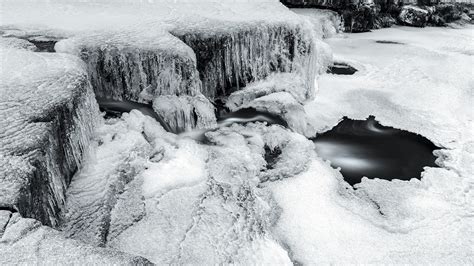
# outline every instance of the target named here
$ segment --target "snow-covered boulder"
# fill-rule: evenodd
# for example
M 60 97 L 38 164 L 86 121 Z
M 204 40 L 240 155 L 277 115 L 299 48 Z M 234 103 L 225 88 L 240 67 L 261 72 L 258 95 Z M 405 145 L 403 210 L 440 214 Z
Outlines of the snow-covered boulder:
M 245 88 L 230 95 L 225 104 L 230 111 L 236 111 L 245 108 L 253 108 L 258 111 L 267 112 L 278 116 L 285 120 L 289 128 L 301 134 L 308 136 L 314 135 L 314 130 L 307 117 L 303 106 L 306 101 L 311 98 L 304 86 L 304 82 L 301 77 L 291 74 L 276 74 L 262 81 L 250 84 Z
M 312 95 L 309 95 L 304 85 L 304 80 L 300 76 L 293 74 L 276 74 L 268 77 L 267 79 L 250 84 L 244 88 L 231 94 L 226 101 L 226 105 L 230 110 L 234 111 L 244 104 L 251 102 L 257 98 L 277 92 L 287 92 L 292 95 L 294 99 L 303 104 L 306 100 L 310 99 Z
M 77 58 L 64 54 L 38 53 L 24 50 L 1 48 L 0 53 L 2 60 L 2 74 L 0 82 L 0 149 L 0 206 L 15 209 L 25 217 L 35 218 L 45 224 L 52 225 L 57 224 L 58 212 L 63 208 L 65 191 L 73 174 L 80 165 L 84 155 L 89 149 L 89 145 L 95 125 L 99 123 L 99 111 L 83 65 Z
M 429 14 L 428 10 L 416 6 L 410 5 L 406 5 L 408 6 L 403 6 L 398 18 L 403 24 L 410 26 L 421 27 L 425 27 L 428 21 L 429 15 Z
M 157 114 L 161 116 L 163 119 L 175 133 L 180 133 L 185 131 L 189 131 L 195 128 L 201 129 L 206 128 L 211 128 L 216 126 L 216 118 L 214 110 L 214 106 L 210 103 L 208 99 L 202 95 L 190 96 L 175 96 L 169 95 L 167 96 L 160 96 L 156 98 L 153 104 L 153 107 Z
M 59 265 L 69 264 L 73 262 L 80 265 L 139 265 L 151 264 L 148 260 L 137 256 L 130 255 L 114 250 L 96 247 L 79 242 L 79 241 L 68 239 L 60 232 L 48 227 L 40 225 L 41 223 L 33 219 L 23 218 L 17 213 L 0 210 L 0 264 L 5 265 L 23 264 L 28 265 L 56 264 Z

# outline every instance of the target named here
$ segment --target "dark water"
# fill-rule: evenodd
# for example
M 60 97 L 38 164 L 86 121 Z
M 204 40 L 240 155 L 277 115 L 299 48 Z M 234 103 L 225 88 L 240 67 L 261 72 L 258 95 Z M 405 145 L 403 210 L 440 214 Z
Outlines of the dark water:
M 121 117 L 122 113 L 131 111 L 135 109 L 141 112 L 145 115 L 149 116 L 153 118 L 161 124 L 165 130 L 169 132 L 173 132 L 169 126 L 153 109 L 151 104 L 147 104 L 141 103 L 125 100 L 117 100 L 102 98 L 97 98 L 98 105 L 101 111 L 106 113 L 105 118 L 112 118 Z
M 341 75 L 352 75 L 359 70 L 345 63 L 339 62 L 334 62 L 333 65 L 328 67 L 327 73 Z
M 384 44 L 393 44 L 404 45 L 404 43 L 394 41 L 382 40 L 378 40 L 374 42 L 377 42 L 375 43 Z
M 408 180 L 412 178 L 419 178 L 424 166 L 437 167 L 433 150 L 440 149 L 427 139 L 419 135 L 405 131 L 383 126 L 378 123 L 373 116 L 365 120 L 353 120 L 345 118 L 333 129 L 320 135 L 313 139 L 318 155 L 330 161 L 332 166 L 341 168 L 341 172 L 347 182 L 352 185 L 359 183 L 364 176 L 371 178 L 377 178 L 389 180 L 395 179 Z

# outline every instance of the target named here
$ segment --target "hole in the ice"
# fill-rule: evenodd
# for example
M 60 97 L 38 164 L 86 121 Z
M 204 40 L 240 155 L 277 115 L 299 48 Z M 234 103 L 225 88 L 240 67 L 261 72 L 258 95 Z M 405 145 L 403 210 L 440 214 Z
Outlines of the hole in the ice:
M 230 111 L 228 107 L 226 107 L 224 100 L 223 100 L 220 98 L 216 98 L 213 102 L 213 104 L 215 108 L 215 113 L 216 117 L 221 117 L 229 113 L 230 113 Z
M 341 168 L 341 172 L 347 182 L 352 185 L 356 184 L 361 182 L 362 177 L 377 178 L 388 180 L 398 179 L 403 180 L 409 180 L 412 178 L 419 178 L 424 166 L 437 167 L 435 163 L 436 158 L 433 154 L 434 150 L 441 149 L 424 137 L 407 131 L 383 126 L 377 122 L 373 116 L 365 120 L 353 120 L 345 118 L 335 127 L 331 130 L 320 135 L 312 139 L 315 144 L 316 150 L 319 156 L 330 161 L 332 166 Z
M 333 65 L 328 67 L 327 72 L 327 73 L 331 74 L 342 75 L 352 75 L 359 70 L 351 66 L 346 63 L 340 62 L 334 62 Z
M 107 119 L 112 118 L 116 118 L 120 117 L 124 113 L 129 112 L 135 109 L 141 112 L 145 115 L 149 116 L 153 118 L 161 124 L 165 130 L 169 132 L 173 132 L 169 126 L 153 109 L 151 104 L 147 104 L 141 103 L 125 100 L 117 100 L 105 98 L 96 98 L 99 105 L 100 110 L 105 113 L 105 118 Z
M 374 42 L 382 44 L 391 44 L 404 45 L 404 43 L 394 41 L 382 40 L 377 40 Z
M 29 42 L 35 45 L 37 49 L 36 52 L 55 52 L 54 45 L 59 41 L 57 40 L 49 40 L 37 39 L 31 38 L 33 39 L 27 39 Z
M 267 163 L 266 168 L 269 169 L 273 169 L 278 160 L 278 159 L 282 152 L 280 148 L 278 147 L 274 147 L 276 148 L 272 149 L 267 145 L 265 145 L 264 150 L 265 148 L 265 153 L 264 158 Z

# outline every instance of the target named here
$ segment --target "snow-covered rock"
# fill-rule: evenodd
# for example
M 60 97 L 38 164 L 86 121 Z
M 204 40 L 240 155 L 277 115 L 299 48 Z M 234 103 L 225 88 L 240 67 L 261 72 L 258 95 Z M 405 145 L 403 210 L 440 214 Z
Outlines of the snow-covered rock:
M 314 133 L 314 129 L 308 121 L 303 105 L 312 96 L 308 95 L 301 77 L 289 74 L 277 74 L 270 77 L 266 80 L 250 84 L 245 88 L 230 95 L 225 105 L 231 111 L 236 111 L 245 108 L 253 108 L 259 111 L 270 113 L 278 116 L 285 120 L 289 128 L 303 135 L 310 136 Z
M 407 6 L 403 6 L 398 18 L 403 24 L 410 26 L 421 27 L 425 27 L 428 21 L 429 15 L 429 14 L 428 10 L 416 6 L 408 5 Z
M 65 198 L 65 190 L 73 174 L 80 165 L 84 154 L 88 152 L 94 126 L 99 123 L 99 112 L 83 64 L 73 56 L 62 54 L 36 53 L 29 51 L 1 47 L 0 52 L 2 58 L 0 112 L 0 206 L 18 210 L 23 216 L 35 218 L 48 225 L 57 225 L 58 212 L 62 209 Z

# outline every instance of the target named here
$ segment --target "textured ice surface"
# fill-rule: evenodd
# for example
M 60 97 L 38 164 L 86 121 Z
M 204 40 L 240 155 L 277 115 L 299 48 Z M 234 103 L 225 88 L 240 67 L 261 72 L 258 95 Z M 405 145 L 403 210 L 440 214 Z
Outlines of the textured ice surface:
M 169 263 L 267 263 L 290 264 L 288 252 L 271 236 L 271 227 L 278 217 L 279 209 L 266 189 L 258 186 L 264 181 L 284 178 L 304 171 L 314 151 L 312 142 L 279 126 L 266 126 L 260 123 L 243 126 L 236 125 L 207 133 L 211 145 L 201 145 L 189 139 L 182 139 L 175 135 L 166 133 L 159 124 L 136 110 L 119 119 L 111 120 L 99 130 L 98 145 L 95 155 L 87 158 L 85 166 L 74 178 L 68 193 L 68 209 L 64 230 L 72 236 L 90 243 L 109 246 L 133 254 L 143 256 L 158 264 Z M 278 149 L 282 152 L 270 167 L 265 160 L 266 146 L 270 150 Z M 137 169 L 132 176 L 122 166 L 123 160 L 132 156 L 133 169 Z M 130 152 L 144 150 L 148 152 Z
M 59 232 L 49 227 L 43 226 L 37 220 L 21 218 L 18 213 L 10 213 L 6 211 L 0 211 L 0 224 L 2 228 L 0 232 L 0 263 L 3 265 L 12 265 L 23 264 L 28 265 L 49 264 L 68 264 L 72 263 L 83 265 L 97 264 L 106 265 L 140 265 L 150 263 L 145 259 L 129 255 L 113 250 L 91 246 L 74 240 L 68 239 Z M 7 216 L 7 220 L 3 218 Z M 7 221 L 4 225 L 5 220 Z

